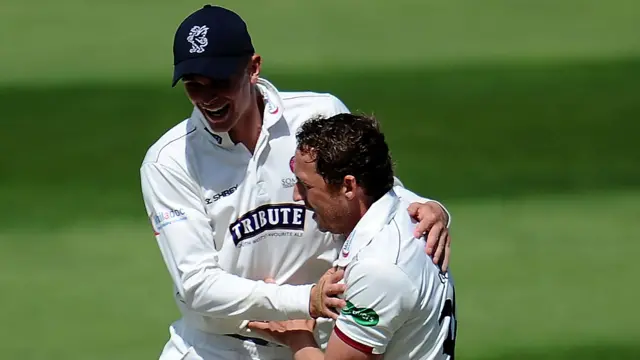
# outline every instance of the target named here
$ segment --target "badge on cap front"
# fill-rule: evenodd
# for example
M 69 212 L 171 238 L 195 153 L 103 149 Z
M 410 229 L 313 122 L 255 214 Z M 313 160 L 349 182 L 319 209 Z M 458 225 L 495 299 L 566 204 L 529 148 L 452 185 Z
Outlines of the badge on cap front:
M 192 53 L 203 53 L 205 50 L 205 48 L 208 44 L 208 40 L 206 36 L 209 29 L 206 25 L 201 26 L 193 26 L 190 31 L 189 36 L 188 34 L 187 40 L 192 46 L 189 52 Z

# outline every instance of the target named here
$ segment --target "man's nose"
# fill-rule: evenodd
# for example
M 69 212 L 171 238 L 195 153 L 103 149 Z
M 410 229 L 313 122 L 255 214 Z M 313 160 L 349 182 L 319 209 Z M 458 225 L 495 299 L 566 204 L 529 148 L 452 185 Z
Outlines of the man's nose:
M 210 95 L 203 98 L 202 100 L 202 104 L 205 106 L 209 106 L 213 105 L 217 102 L 220 97 L 218 95 L 214 94 L 210 94 Z
M 294 187 L 293 198 L 294 201 L 302 201 L 303 199 L 300 193 L 299 189 L 299 185 L 297 183 Z

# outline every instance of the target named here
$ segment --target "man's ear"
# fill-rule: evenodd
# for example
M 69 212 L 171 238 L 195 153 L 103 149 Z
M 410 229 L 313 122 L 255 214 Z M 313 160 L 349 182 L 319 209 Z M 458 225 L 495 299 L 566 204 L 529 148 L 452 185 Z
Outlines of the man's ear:
M 356 191 L 358 187 L 355 177 L 351 175 L 348 175 L 344 177 L 343 181 L 343 185 L 342 187 L 344 196 L 349 200 L 353 200 L 356 196 Z
M 251 59 L 250 62 L 250 66 L 249 70 L 250 74 L 250 78 L 252 85 L 255 85 L 258 81 L 260 75 L 261 69 L 262 60 L 260 55 L 256 54 L 254 54 Z

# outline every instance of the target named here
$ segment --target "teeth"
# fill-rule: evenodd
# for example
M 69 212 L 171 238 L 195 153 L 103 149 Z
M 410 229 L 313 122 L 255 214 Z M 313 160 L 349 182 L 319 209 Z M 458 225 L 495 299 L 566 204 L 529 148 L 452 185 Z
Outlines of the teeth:
M 217 112 L 225 108 L 228 104 L 223 104 L 222 106 L 215 108 L 205 108 L 205 110 L 212 112 Z

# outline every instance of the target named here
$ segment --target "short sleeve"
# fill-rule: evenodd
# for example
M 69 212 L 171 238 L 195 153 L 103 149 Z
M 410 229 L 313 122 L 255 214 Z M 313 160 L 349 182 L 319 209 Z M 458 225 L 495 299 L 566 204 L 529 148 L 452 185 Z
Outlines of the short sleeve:
M 380 354 L 384 353 L 395 332 L 407 321 L 417 300 L 417 292 L 407 275 L 400 268 L 393 264 L 385 264 L 373 259 L 364 259 L 352 262 L 347 268 L 345 275 L 345 282 L 347 289 L 343 295 L 348 305 L 341 310 L 334 329 L 337 336 L 345 343 L 365 353 Z

